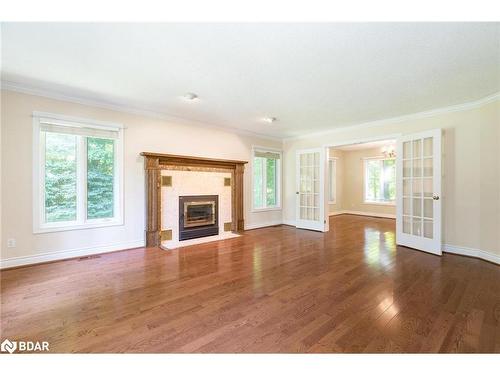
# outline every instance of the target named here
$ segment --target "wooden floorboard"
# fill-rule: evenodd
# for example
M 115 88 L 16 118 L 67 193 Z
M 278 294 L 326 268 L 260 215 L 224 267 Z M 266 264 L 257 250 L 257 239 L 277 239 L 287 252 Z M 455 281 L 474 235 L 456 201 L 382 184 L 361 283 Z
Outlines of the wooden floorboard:
M 49 341 L 51 352 L 323 352 L 428 352 L 500 352 L 500 267 L 481 260 L 446 254 L 440 257 L 395 245 L 394 220 L 347 215 L 331 216 L 331 231 L 325 234 L 282 226 L 247 231 L 241 237 L 168 251 L 152 247 L 1 271 L 1 339 Z

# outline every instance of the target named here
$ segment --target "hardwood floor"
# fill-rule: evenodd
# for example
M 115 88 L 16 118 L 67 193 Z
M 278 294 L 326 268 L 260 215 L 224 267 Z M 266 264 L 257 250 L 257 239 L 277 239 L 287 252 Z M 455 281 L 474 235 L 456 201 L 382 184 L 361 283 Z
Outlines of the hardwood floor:
M 480 260 L 447 254 L 438 257 L 395 245 L 394 220 L 342 215 L 331 218 L 331 232 L 324 234 L 281 226 L 248 231 L 240 238 L 192 246 L 168 252 L 155 248 L 123 251 L 80 260 L 71 260 L 16 269 L 1 272 L 1 338 L 49 341 L 51 352 L 494 352 L 500 352 L 500 267 Z

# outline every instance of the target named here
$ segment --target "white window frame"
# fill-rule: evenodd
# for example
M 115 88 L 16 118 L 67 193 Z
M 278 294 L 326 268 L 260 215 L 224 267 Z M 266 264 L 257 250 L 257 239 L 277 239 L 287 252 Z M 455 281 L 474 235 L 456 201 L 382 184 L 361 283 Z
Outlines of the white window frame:
M 396 158 L 380 157 L 367 157 L 363 159 L 363 203 L 373 205 L 396 206 L 396 199 L 391 201 L 371 201 L 366 199 L 367 187 L 368 176 L 367 175 L 368 171 L 367 166 L 368 161 L 372 161 L 377 160 L 381 162 L 385 160 L 392 160 L 396 161 Z M 383 182 L 381 179 L 380 183 L 383 190 Z
M 331 204 L 336 204 L 337 202 L 337 188 L 336 190 L 337 184 L 337 163 L 338 157 L 329 157 L 328 160 L 328 203 Z M 333 176 L 331 175 L 330 170 L 330 163 L 333 163 Z M 332 180 L 333 177 L 333 200 L 331 200 Z
M 43 112 L 33 112 L 33 233 L 43 233 L 94 228 L 123 225 L 123 209 L 124 205 L 123 196 L 123 134 L 124 126 L 119 124 Z M 87 167 L 86 144 L 87 140 L 85 136 L 79 136 L 79 142 L 77 142 L 77 216 L 76 221 L 45 223 L 45 183 L 44 179 L 45 161 L 45 133 L 40 130 L 42 121 L 55 122 L 58 126 L 79 127 L 103 130 L 109 130 L 117 132 L 119 138 L 113 138 L 115 142 L 114 153 L 114 218 L 87 219 L 87 200 L 86 181 Z
M 282 209 L 281 205 L 282 187 L 282 175 L 283 153 L 281 149 L 269 148 L 268 147 L 252 146 L 251 163 L 252 168 L 251 172 L 252 192 L 251 196 L 252 206 L 251 212 L 278 211 Z M 254 193 L 254 188 L 255 184 L 254 177 L 254 165 L 255 153 L 256 151 L 265 152 L 270 152 L 279 154 L 280 156 L 279 162 L 277 164 L 276 173 L 277 179 L 276 184 L 277 200 L 277 204 L 274 206 L 268 206 L 260 208 L 255 208 Z M 264 172 L 263 181 L 263 187 L 265 187 L 267 182 L 266 178 L 268 178 Z

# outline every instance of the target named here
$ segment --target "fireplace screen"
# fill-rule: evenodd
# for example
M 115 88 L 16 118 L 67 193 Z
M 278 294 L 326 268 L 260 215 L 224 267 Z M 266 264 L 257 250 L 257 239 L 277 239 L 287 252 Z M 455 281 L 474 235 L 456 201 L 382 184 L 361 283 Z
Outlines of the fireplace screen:
M 184 202 L 184 228 L 202 226 L 215 224 L 215 201 L 204 201 L 202 202 Z

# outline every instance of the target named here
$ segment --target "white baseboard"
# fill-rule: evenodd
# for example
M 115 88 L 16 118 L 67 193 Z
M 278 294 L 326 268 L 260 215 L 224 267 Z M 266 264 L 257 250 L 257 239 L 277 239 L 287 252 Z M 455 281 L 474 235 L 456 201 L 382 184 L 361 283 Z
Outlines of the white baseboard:
M 268 227 L 272 226 L 281 225 L 282 223 L 281 219 L 276 221 L 267 222 L 261 223 L 251 223 L 249 224 L 245 223 L 245 230 L 249 230 L 254 229 Z
M 395 219 L 397 215 L 393 214 L 388 214 L 372 212 L 356 211 L 347 210 L 343 210 L 341 211 L 337 211 L 329 213 L 329 216 L 334 216 L 344 214 L 350 214 L 354 215 L 367 216 L 384 218 L 388 218 Z
M 144 240 L 135 240 L 107 245 L 66 250 L 29 256 L 18 257 L 5 259 L 0 260 L 0 269 L 4 269 L 14 267 L 45 262 L 98 254 L 140 247 L 144 247 Z M 447 244 L 443 244 L 443 252 L 473 257 L 485 260 L 500 265 L 500 255 L 495 254 L 478 249 L 471 248 Z M 255 224 L 246 226 L 245 229 L 255 229 L 263 227 L 283 224 L 295 226 L 295 221 L 291 220 L 284 220 L 282 224 L 280 221 L 274 222 Z
M 294 226 L 295 228 L 296 224 L 295 220 L 283 220 L 283 224 L 291 226 Z
M 467 256 L 482 259 L 500 265 L 500 256 L 483 250 L 465 247 L 447 244 L 443 244 L 443 252 L 454 254 Z
M 145 243 L 143 239 L 140 240 L 130 241 L 111 244 L 100 246 L 88 247 L 64 250 L 40 254 L 29 256 L 25 256 L 3 259 L 0 260 L 0 269 L 2 269 L 26 265 L 46 262 L 78 257 L 86 256 L 128 249 L 139 247 L 143 247 Z

